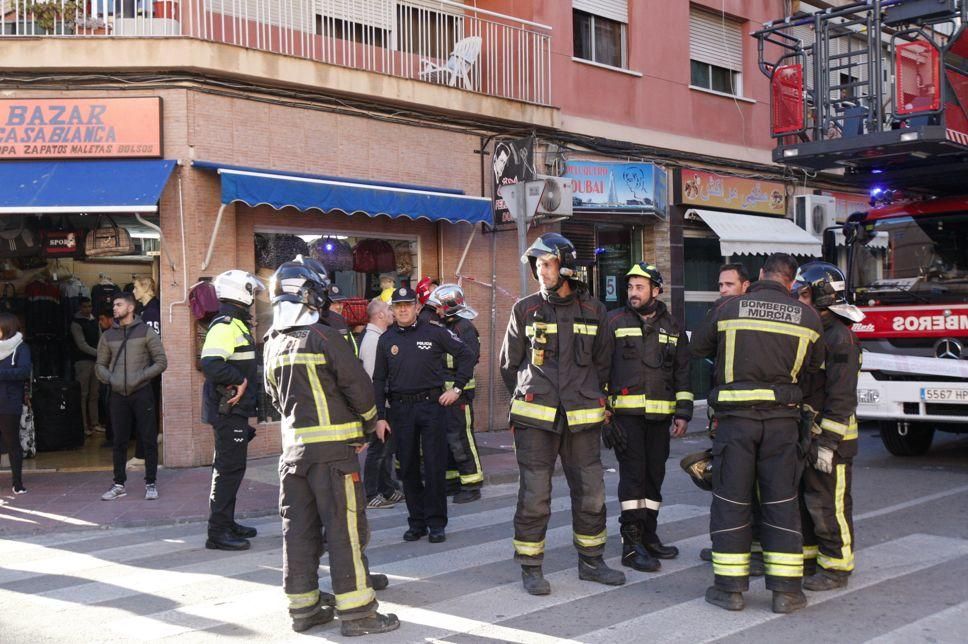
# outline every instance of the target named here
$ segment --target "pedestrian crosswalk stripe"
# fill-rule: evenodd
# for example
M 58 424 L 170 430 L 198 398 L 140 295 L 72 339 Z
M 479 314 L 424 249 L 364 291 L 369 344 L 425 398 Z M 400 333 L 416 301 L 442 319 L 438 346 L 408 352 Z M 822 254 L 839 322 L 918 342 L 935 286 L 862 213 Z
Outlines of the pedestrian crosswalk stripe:
M 728 612 L 708 604 L 702 597 L 647 614 L 589 633 L 582 634 L 579 639 L 590 644 L 597 642 L 639 642 L 644 632 L 654 641 L 691 643 L 709 642 L 741 632 L 780 617 L 769 610 L 767 596 L 761 580 L 756 580 L 747 596 L 747 609 L 741 612 Z M 849 588 L 808 595 L 808 608 L 892 579 L 910 574 L 968 554 L 968 540 L 921 534 L 914 534 L 857 551 L 857 572 L 851 578 Z M 689 629 L 683 629 L 683 624 L 689 624 Z
M 968 602 L 963 602 L 905 625 L 893 631 L 869 640 L 866 644 L 907 644 L 918 641 L 928 641 L 939 644 L 956 643 L 961 644 L 965 638 L 965 626 L 968 622 Z

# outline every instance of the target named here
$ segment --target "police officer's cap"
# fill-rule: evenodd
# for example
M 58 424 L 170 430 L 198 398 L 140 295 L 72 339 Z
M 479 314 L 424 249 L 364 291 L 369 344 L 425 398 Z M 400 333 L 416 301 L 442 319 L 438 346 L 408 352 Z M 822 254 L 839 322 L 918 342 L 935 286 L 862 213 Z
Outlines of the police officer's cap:
M 401 287 L 394 290 L 391 297 L 391 304 L 413 302 L 417 301 L 417 296 L 414 290 L 408 287 Z

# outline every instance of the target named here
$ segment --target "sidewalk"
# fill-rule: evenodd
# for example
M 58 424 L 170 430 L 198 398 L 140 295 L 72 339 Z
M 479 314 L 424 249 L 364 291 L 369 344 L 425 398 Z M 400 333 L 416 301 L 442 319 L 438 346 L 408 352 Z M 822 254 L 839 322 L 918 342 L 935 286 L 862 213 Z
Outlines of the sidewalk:
M 210 466 L 179 469 L 159 468 L 157 481 L 160 497 L 157 501 L 145 501 L 141 470 L 128 470 L 127 496 L 111 502 L 101 501 L 99 496 L 111 486 L 111 472 L 85 472 L 25 473 L 25 484 L 30 492 L 22 496 L 12 495 L 8 471 L 0 474 L 0 538 L 75 529 L 139 527 L 207 520 L 211 472 Z M 268 457 L 249 461 L 244 481 L 238 495 L 236 514 L 239 519 L 277 514 L 278 499 L 278 457 Z M 485 485 L 517 482 L 518 470 L 511 431 L 477 433 L 479 452 L 485 474 Z M 705 406 L 698 406 L 688 431 L 689 435 L 705 431 Z M 617 468 L 613 452 L 602 449 L 602 460 L 606 468 Z

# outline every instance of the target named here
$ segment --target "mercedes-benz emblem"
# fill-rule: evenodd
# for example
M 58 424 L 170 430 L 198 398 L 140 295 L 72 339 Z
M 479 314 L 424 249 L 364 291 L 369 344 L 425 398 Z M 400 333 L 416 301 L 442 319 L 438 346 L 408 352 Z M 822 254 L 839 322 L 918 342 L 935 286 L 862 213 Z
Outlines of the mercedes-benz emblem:
M 962 354 L 963 346 L 959 340 L 952 338 L 944 338 L 936 343 L 934 347 L 936 357 L 940 358 L 955 359 L 960 359 Z

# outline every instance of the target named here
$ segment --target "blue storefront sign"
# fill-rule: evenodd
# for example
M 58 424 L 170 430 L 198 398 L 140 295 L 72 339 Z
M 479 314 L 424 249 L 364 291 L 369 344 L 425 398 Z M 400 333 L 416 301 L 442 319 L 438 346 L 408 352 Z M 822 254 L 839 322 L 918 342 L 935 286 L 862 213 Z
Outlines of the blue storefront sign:
M 668 211 L 668 181 L 665 169 L 650 163 L 629 163 L 586 161 L 569 161 L 566 166 L 565 177 L 571 180 L 573 192 L 573 206 L 575 211 L 617 211 L 659 215 L 665 217 Z

